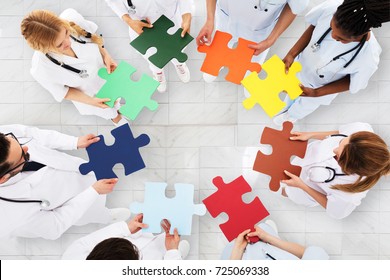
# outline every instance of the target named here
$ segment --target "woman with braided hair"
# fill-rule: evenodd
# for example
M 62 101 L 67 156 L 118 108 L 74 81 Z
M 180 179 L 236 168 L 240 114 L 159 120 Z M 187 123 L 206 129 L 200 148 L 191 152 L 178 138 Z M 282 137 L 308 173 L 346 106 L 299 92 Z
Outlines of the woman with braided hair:
M 390 21 L 390 0 L 346 0 L 342 2 L 338 0 L 329 0 L 312 9 L 306 16 L 306 20 L 310 25 L 284 58 L 286 73 L 294 60 L 302 63 L 302 71 L 296 75 L 301 82 L 302 94 L 299 98 L 292 100 L 286 98 L 287 107 L 278 115 L 274 118 L 274 122 L 280 126 L 285 120 L 294 122 L 305 117 L 314 111 L 321 105 L 329 105 L 338 94 L 349 90 L 350 93 L 355 93 L 366 87 L 370 78 L 378 68 L 381 49 L 371 29 L 380 27 L 382 23 Z
M 106 67 L 109 74 L 118 66 L 104 47 L 102 37 L 94 33 L 98 28 L 96 24 L 83 18 L 78 12 L 72 9 L 67 9 L 58 16 L 47 10 L 34 10 L 24 18 L 21 24 L 21 32 L 29 45 L 35 52 L 32 58 L 32 66 L 30 72 L 37 82 L 51 93 L 56 101 L 60 102 L 64 99 L 71 100 L 82 115 L 96 115 L 108 120 L 111 119 L 114 125 L 120 125 L 126 122 L 118 112 L 118 104 L 112 109 L 105 104 L 109 99 L 96 98 L 95 95 L 104 83 L 97 73 L 100 68 Z

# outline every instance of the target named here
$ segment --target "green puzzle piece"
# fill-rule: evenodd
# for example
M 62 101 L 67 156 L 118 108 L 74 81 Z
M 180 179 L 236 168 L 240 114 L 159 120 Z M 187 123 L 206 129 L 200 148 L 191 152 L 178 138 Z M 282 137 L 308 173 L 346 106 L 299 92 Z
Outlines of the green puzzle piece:
M 119 98 L 123 98 L 126 100 L 126 104 L 122 105 L 119 112 L 130 119 L 135 121 L 135 119 L 143 108 L 146 107 L 152 111 L 156 110 L 158 107 L 158 103 L 150 98 L 160 84 L 152 78 L 145 74 L 143 74 L 139 81 L 135 82 L 130 78 L 136 70 L 133 66 L 123 61 L 121 61 L 113 73 L 108 74 L 106 68 L 99 69 L 98 74 L 99 76 L 107 81 L 98 92 L 96 96 L 98 98 L 110 98 L 110 101 L 105 103 L 110 107 L 113 108 L 115 101 Z
M 182 39 L 181 33 L 184 29 L 180 28 L 172 35 L 167 33 L 168 29 L 174 26 L 174 23 L 164 15 L 163 15 L 153 23 L 153 28 L 144 28 L 140 36 L 139 36 L 129 44 L 144 55 L 148 49 L 152 47 L 157 48 L 157 52 L 149 57 L 149 61 L 159 68 L 163 68 L 171 59 L 175 58 L 182 63 L 186 61 L 189 57 L 184 53 L 182 53 L 183 48 L 189 44 L 194 39 L 187 32 Z

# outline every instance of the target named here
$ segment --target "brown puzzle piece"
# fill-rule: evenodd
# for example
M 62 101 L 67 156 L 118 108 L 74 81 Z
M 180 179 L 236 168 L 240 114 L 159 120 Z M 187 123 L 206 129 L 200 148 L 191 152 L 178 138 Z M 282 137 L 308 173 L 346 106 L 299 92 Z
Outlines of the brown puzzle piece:
M 308 141 L 295 141 L 288 139 L 292 136 L 291 131 L 294 125 L 290 122 L 283 122 L 283 130 L 277 130 L 267 127 L 266 126 L 262 134 L 260 144 L 268 144 L 272 146 L 272 154 L 266 155 L 258 151 L 253 167 L 253 170 L 269 175 L 271 178 L 269 186 L 272 191 L 277 191 L 280 187 L 280 181 L 290 178 L 283 172 L 286 170 L 298 176 L 300 175 L 301 170 L 301 166 L 291 165 L 290 160 L 291 156 L 295 155 L 301 158 L 305 156 Z

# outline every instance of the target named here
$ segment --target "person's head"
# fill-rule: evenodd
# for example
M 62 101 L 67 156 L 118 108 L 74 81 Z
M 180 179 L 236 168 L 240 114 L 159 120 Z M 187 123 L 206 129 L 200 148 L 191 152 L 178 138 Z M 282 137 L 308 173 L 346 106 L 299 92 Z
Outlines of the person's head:
M 69 22 L 60 18 L 55 14 L 46 10 L 34 10 L 24 18 L 21 24 L 21 32 L 24 37 L 31 48 L 44 53 L 51 52 L 63 53 L 65 51 L 70 48 L 71 43 L 70 35 L 79 36 L 91 36 L 91 41 L 100 45 L 103 43 L 101 38 L 94 34 L 90 34 L 73 22 Z
M 390 152 L 385 142 L 377 135 L 371 132 L 362 131 L 355 133 L 350 136 L 343 139 L 340 143 L 339 147 L 334 150 L 339 164 L 342 170 L 346 174 L 355 174 L 360 177 L 354 184 L 337 185 L 333 187 L 337 189 L 348 192 L 361 192 L 369 189 L 374 186 L 381 177 L 390 173 Z
M 370 32 L 371 28 L 376 28 L 381 26 L 385 22 L 390 21 L 390 0 L 345 0 L 338 8 L 331 21 L 332 33 L 332 38 L 343 43 L 347 43 L 361 40 L 366 34 Z
M 17 139 L 14 135 L 10 133 L 8 134 L 4 134 L 0 133 L 0 184 L 5 183 L 7 180 L 21 171 L 25 163 L 29 160 L 28 147 L 26 146 L 21 146 Z
M 140 260 L 140 255 L 137 247 L 128 240 L 123 238 L 109 238 L 97 244 L 87 257 L 86 260 Z

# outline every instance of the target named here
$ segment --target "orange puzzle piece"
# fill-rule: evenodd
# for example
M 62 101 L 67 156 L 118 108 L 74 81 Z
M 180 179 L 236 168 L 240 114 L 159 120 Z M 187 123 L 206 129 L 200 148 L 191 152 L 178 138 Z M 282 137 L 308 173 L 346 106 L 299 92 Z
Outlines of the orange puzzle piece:
M 265 128 L 262 134 L 260 143 L 264 144 L 268 144 L 272 146 L 272 154 L 266 155 L 258 151 L 253 167 L 253 170 L 271 176 L 269 186 L 272 191 L 277 191 L 280 187 L 280 181 L 290 178 L 283 172 L 286 170 L 298 176 L 300 175 L 301 167 L 290 163 L 290 158 L 294 155 L 302 158 L 305 156 L 307 145 L 307 141 L 295 141 L 288 139 L 292 136 L 291 133 L 293 126 L 291 122 L 284 122 L 282 131 L 266 127 Z
M 226 80 L 239 85 L 248 70 L 253 71 L 260 72 L 261 68 L 260 64 L 251 62 L 254 52 L 254 50 L 249 48 L 248 45 L 257 43 L 240 38 L 239 37 L 237 47 L 232 49 L 228 47 L 228 43 L 233 38 L 231 34 L 219 31 L 216 31 L 212 42 L 210 46 L 202 45 L 197 48 L 199 52 L 207 53 L 206 57 L 201 68 L 201 71 L 217 77 L 220 70 L 224 66 L 229 68 L 229 71 L 225 78 Z

